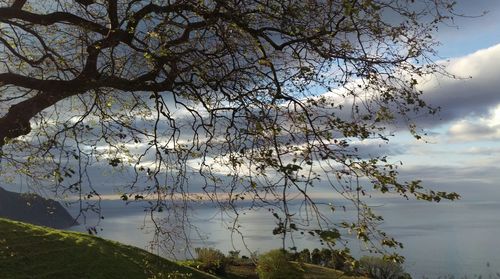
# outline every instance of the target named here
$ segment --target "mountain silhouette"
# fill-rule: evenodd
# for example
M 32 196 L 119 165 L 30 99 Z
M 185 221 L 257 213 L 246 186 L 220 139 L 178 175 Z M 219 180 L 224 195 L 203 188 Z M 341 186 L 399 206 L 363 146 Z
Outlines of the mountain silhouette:
M 30 193 L 17 193 L 8 191 L 0 187 L 0 217 L 29 223 L 58 229 L 64 229 L 78 224 L 63 206 L 58 202 L 51 199 L 46 199 L 36 194 Z

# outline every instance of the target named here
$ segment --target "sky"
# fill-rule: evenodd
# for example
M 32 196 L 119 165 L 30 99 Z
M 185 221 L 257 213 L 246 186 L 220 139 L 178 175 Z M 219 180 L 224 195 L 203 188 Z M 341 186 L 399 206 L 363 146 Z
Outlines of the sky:
M 428 134 L 423 140 L 417 141 L 406 132 L 399 132 L 391 141 L 390 147 L 384 147 L 389 153 L 391 159 L 395 161 L 400 160 L 404 163 L 402 174 L 409 178 L 421 178 L 433 188 L 441 188 L 456 191 L 462 195 L 462 200 L 500 197 L 500 156 L 500 81 L 499 77 L 500 65 L 500 0 L 483 0 L 477 1 L 461 0 L 457 2 L 457 13 L 468 16 L 455 18 L 455 25 L 442 26 L 435 37 L 442 43 L 438 48 L 439 59 L 448 64 L 447 70 L 463 79 L 456 80 L 442 77 L 433 79 L 420 85 L 424 92 L 424 98 L 432 105 L 441 107 L 440 113 L 436 116 L 420 121 L 421 126 Z
M 434 59 L 445 64 L 449 72 L 456 75 L 458 79 L 438 76 L 424 80 L 419 84 L 424 93 L 423 98 L 432 106 L 441 107 L 441 111 L 435 116 L 417 119 L 418 127 L 424 130 L 427 135 L 421 140 L 417 140 L 404 130 L 398 130 L 387 145 L 376 141 L 362 142 L 357 146 L 363 156 L 388 155 L 391 162 L 404 162 L 400 172 L 403 179 L 407 180 L 422 179 L 425 185 L 433 189 L 459 192 L 464 200 L 491 198 L 500 198 L 500 161 L 500 116 L 500 79 L 498 75 L 500 71 L 500 16 L 500 0 L 480 0 L 476 1 L 458 0 L 456 6 L 456 14 L 465 16 L 456 16 L 452 24 L 442 25 L 435 35 L 436 40 L 441 42 L 437 49 L 439 55 Z M 107 193 L 112 189 L 116 189 L 117 176 L 112 174 L 99 175 L 98 167 L 93 173 L 96 183 Z M 200 178 L 192 176 L 189 185 L 201 184 Z
M 359 150 L 363 156 L 387 154 L 392 162 L 404 162 L 401 171 L 402 177 L 409 180 L 421 179 L 431 188 L 458 192 L 465 199 L 481 199 L 485 197 L 500 197 L 500 186 L 497 182 L 500 178 L 500 91 L 500 79 L 498 75 L 500 71 L 500 6 L 500 0 L 458 0 L 456 6 L 456 14 L 465 16 L 456 16 L 453 23 L 441 26 L 435 37 L 441 44 L 437 47 L 438 55 L 435 59 L 446 64 L 449 72 L 463 78 L 453 79 L 445 77 L 437 77 L 421 82 L 420 87 L 424 92 L 423 98 L 431 105 L 441 107 L 440 114 L 418 120 L 419 128 L 424 129 L 427 134 L 421 141 L 413 138 L 408 131 L 398 130 L 395 137 L 390 138 L 390 144 L 375 142 L 361 142 Z M 115 190 L 121 174 L 101 174 L 98 167 L 90 169 L 96 185 L 106 194 Z M 197 178 L 193 178 L 192 184 L 196 184 Z

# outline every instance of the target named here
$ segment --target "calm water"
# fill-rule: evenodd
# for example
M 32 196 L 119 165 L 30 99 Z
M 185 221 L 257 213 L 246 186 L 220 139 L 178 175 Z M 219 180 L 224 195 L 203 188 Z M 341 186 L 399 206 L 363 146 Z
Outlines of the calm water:
M 485 278 L 500 278 L 500 256 L 500 203 L 491 201 L 463 201 L 435 204 L 409 201 L 380 200 L 374 203 L 376 211 L 385 217 L 384 227 L 387 232 L 403 243 L 405 248 L 399 252 L 406 257 L 405 268 L 414 278 L 448 276 L 475 278 L 474 275 L 481 275 Z M 103 208 L 105 219 L 101 222 L 99 236 L 147 249 L 148 244 L 153 238 L 147 217 L 139 205 L 125 205 L 120 201 L 104 201 Z M 219 211 L 208 205 L 195 207 L 192 222 L 204 232 L 205 238 L 194 237 L 193 246 L 211 246 L 226 251 L 239 249 L 244 254 L 248 254 L 238 235 L 233 235 L 233 239 L 227 229 L 229 225 L 223 222 Z M 265 210 L 249 212 L 240 218 L 244 226 L 240 229 L 245 235 L 245 243 L 250 250 L 262 252 L 281 247 L 281 238 L 272 236 L 275 219 Z M 298 249 L 318 247 L 318 243 L 309 237 L 295 238 Z M 183 255 L 184 247 L 177 247 L 177 255 Z M 82 225 L 72 228 L 77 231 L 86 230 Z M 353 251 L 358 250 L 359 245 L 353 245 Z

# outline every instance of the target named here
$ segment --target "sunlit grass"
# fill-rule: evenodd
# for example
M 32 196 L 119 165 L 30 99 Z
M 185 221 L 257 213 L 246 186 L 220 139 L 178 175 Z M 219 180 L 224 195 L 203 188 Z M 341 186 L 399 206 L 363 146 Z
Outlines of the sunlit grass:
M 8 220 L 0 218 L 0 278 L 97 278 L 168 278 L 168 275 L 176 273 L 178 278 L 214 278 L 187 267 L 182 266 L 137 248 L 106 240 L 96 237 L 80 233 L 61 231 Z

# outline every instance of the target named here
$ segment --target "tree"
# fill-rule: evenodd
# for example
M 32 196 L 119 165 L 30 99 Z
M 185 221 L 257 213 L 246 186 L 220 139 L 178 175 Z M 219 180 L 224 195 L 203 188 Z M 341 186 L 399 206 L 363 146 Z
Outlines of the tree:
M 388 262 L 381 258 L 364 256 L 360 260 L 360 271 L 367 275 L 371 278 L 382 279 L 401 279 L 412 278 L 408 273 L 406 273 L 400 263 Z
M 290 278 L 297 279 L 304 278 L 304 271 L 299 269 L 296 265 L 289 261 L 289 255 L 285 250 L 280 249 L 276 249 L 268 252 L 260 256 L 257 263 L 256 272 L 261 279 L 273 279 Z
M 308 248 L 304 249 L 298 253 L 297 258 L 296 260 L 303 263 L 310 263 L 311 261 L 311 254 Z
M 321 263 L 321 254 L 319 249 L 318 248 L 314 248 L 311 254 L 311 262 L 316 265 L 320 265 Z
M 276 1 L 239 0 L 228 1 L 166 0 L 112 0 L 106 1 L 78 0 L 12 1 L 2 0 L 0 11 L 1 31 L 0 116 L 0 139 L 3 179 L 11 179 L 14 172 L 59 195 L 74 195 L 98 212 L 95 201 L 101 195 L 93 186 L 87 167 L 105 162 L 112 168 L 133 168 L 133 179 L 121 188 L 123 200 L 148 200 L 152 213 L 167 209 L 174 213 L 180 200 L 186 204 L 200 197 L 190 193 L 187 180 L 194 170 L 204 179 L 203 196 L 238 216 L 237 200 L 250 200 L 254 207 L 268 207 L 277 220 L 274 233 L 286 236 L 295 231 L 310 233 L 333 245 L 343 243 L 341 235 L 351 232 L 380 251 L 401 244 L 375 227 L 381 220 L 365 203 L 367 191 L 389 192 L 431 201 L 458 198 L 456 194 L 424 190 L 418 181 L 398 181 L 397 167 L 383 157 L 363 158 L 354 146 L 361 141 L 377 138 L 388 141 L 387 125 L 404 123 L 419 138 L 410 118 L 416 114 L 434 113 L 435 109 L 425 103 L 417 86 L 419 79 L 429 74 L 444 73 L 432 59 L 436 42 L 432 35 L 439 23 L 449 20 L 453 14 L 453 1 L 366 0 Z M 340 193 L 358 212 L 358 221 L 336 220 L 320 210 L 310 191 L 317 183 L 327 184 L 329 191 Z M 295 214 L 289 204 L 298 198 L 304 203 L 300 210 L 308 214 Z M 186 215 L 171 213 L 170 218 L 185 220 Z M 344 207 L 333 202 L 331 210 Z

